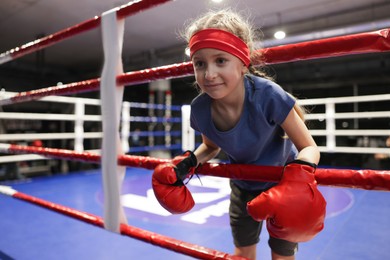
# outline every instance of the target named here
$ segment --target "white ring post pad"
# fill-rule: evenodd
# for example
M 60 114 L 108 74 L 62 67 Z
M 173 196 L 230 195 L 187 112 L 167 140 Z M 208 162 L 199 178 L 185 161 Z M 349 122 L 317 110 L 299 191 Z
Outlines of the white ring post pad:
M 3 194 L 9 196 L 13 196 L 17 191 L 12 188 L 13 187 L 8 186 L 0 185 L 0 194 Z
M 123 41 L 124 27 L 124 19 L 118 20 L 116 14 L 117 9 L 113 9 L 102 14 L 102 32 L 104 55 L 104 64 L 100 84 L 101 108 L 103 129 L 102 152 L 102 169 L 104 197 L 104 224 L 106 229 L 115 232 L 119 233 L 120 227 L 120 223 L 127 223 L 126 218 L 120 200 L 121 188 L 125 173 L 126 168 L 117 164 L 118 155 L 123 154 L 120 143 L 119 132 L 119 125 L 120 109 L 123 98 L 123 87 L 117 87 L 116 82 L 117 75 L 123 73 L 123 67 L 121 58 Z

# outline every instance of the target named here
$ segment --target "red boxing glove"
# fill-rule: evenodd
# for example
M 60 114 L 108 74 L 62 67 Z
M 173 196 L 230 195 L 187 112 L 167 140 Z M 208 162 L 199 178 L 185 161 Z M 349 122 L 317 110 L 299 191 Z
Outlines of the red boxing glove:
M 326 202 L 322 195 L 318 190 L 314 175 L 314 173 L 317 165 L 298 160 L 295 160 L 285 166 L 282 178 L 279 184 L 262 193 L 254 199 L 247 203 L 247 211 L 256 221 L 267 220 L 267 226 L 270 236 L 292 242 L 304 242 L 310 240 L 323 229 L 326 209 Z
M 192 152 L 188 151 L 181 156 L 174 157 L 171 163 L 161 164 L 156 167 L 153 173 L 152 180 L 152 185 L 154 193 L 161 206 L 171 213 L 174 214 L 179 214 L 187 212 L 192 209 L 195 203 L 191 194 L 183 182 L 184 179 L 193 174 L 197 165 L 197 160 L 195 156 Z

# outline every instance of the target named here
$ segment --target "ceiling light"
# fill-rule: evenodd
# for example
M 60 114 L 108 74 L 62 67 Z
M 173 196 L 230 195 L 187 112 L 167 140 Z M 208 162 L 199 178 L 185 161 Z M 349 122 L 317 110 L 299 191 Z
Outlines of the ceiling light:
M 212 0 L 212 2 L 216 3 L 220 3 L 224 0 Z
M 280 30 L 281 31 L 278 31 L 274 33 L 274 37 L 279 40 L 284 39 L 286 37 L 286 33 L 285 32 Z

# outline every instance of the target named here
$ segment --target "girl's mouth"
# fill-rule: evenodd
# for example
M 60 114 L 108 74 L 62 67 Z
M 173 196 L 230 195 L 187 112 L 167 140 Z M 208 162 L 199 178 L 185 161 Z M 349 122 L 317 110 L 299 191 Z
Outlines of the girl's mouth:
M 209 88 L 220 86 L 223 84 L 221 83 L 214 83 L 212 84 L 205 84 L 204 87 Z

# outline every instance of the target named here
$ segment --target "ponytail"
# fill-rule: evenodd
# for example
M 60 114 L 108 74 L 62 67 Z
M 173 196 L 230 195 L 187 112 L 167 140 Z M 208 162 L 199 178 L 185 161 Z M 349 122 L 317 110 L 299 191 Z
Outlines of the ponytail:
M 306 112 L 304 108 L 296 103 L 295 104 L 293 108 L 298 115 L 302 120 L 304 123 L 305 121 L 305 116 Z

